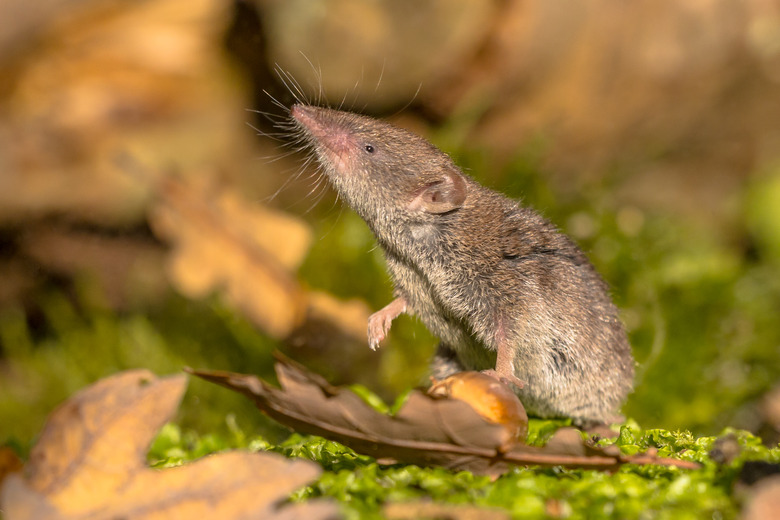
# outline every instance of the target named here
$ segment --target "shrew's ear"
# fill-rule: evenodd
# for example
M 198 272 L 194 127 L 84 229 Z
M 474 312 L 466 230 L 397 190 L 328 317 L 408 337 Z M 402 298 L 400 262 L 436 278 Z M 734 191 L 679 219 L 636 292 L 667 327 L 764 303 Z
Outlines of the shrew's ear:
M 448 212 L 461 207 L 466 197 L 466 183 L 460 172 L 454 168 L 448 168 L 439 180 L 428 184 L 418 191 L 408 206 L 408 209 L 415 211 L 423 211 L 428 213 L 439 214 Z

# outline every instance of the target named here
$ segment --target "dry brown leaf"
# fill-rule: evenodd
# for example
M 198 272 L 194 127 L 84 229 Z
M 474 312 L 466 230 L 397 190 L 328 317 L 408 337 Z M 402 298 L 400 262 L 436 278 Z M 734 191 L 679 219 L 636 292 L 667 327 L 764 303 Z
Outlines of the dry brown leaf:
M 741 518 L 744 520 L 769 520 L 776 519 L 780 510 L 780 476 L 776 475 L 762 480 L 751 490 L 751 494 L 748 496 L 746 505 Z
M 760 433 L 765 445 L 770 446 L 780 442 L 780 385 L 776 385 L 765 394 L 761 399 L 758 406 L 758 414 L 763 424 L 760 427 L 756 428 Z
M 181 375 L 159 378 L 144 369 L 124 372 L 100 381 L 72 397 L 52 413 L 23 473 L 9 475 L 0 490 L 0 508 L 7 520 L 43 519 L 103 519 L 120 518 L 135 519 L 180 517 L 231 518 L 289 518 L 299 511 L 298 506 L 279 509 L 279 505 L 292 491 L 317 477 L 321 470 L 316 464 L 301 460 L 290 460 L 268 453 L 229 452 L 211 456 L 177 468 L 154 470 L 146 466 L 145 457 L 148 446 L 159 428 L 173 416 L 186 387 L 186 378 Z M 334 517 L 336 507 L 328 502 L 303 504 L 309 518 Z
M 544 449 L 517 443 L 505 452 L 512 434 L 502 425 L 487 422 L 467 403 L 454 399 L 436 399 L 419 391 L 412 392 L 403 407 L 393 416 L 379 413 L 348 389 L 330 386 L 323 378 L 280 356 L 275 370 L 282 388 L 277 388 L 254 376 L 218 371 L 190 371 L 195 375 L 241 393 L 252 399 L 262 411 L 279 422 L 297 431 L 318 435 L 340 442 L 358 452 L 382 459 L 496 475 L 506 472 L 512 465 L 564 466 L 597 469 L 615 469 L 625 462 L 670 465 L 686 468 L 699 467 L 695 463 L 658 457 L 649 453 L 623 457 L 616 447 L 598 448 L 584 445 L 578 434 L 574 437 L 571 429 L 562 429 Z
M 404 406 L 393 416 L 382 414 L 372 408 L 356 394 L 344 388 L 333 387 L 322 378 L 287 359 L 282 359 L 276 365 L 276 373 L 282 388 L 278 389 L 253 376 L 217 371 L 192 371 L 195 375 L 235 390 L 253 399 L 261 410 L 281 423 L 298 431 L 319 435 L 343 443 L 359 452 L 383 459 L 462 468 L 477 452 L 493 458 L 499 449 L 507 444 L 509 434 L 503 426 L 486 422 L 465 402 L 452 399 L 436 399 L 418 391 L 412 392 Z
M 512 517 L 509 512 L 495 508 L 473 506 L 461 504 L 457 505 L 420 501 L 415 502 L 388 503 L 381 509 L 385 517 L 391 520 L 417 520 L 422 518 L 429 519 L 454 520 L 481 520 L 485 519 L 496 520 L 508 520 Z
M 18 456 L 9 446 L 2 446 L 0 449 L 0 488 L 4 480 L 7 475 L 20 471 L 23 466 L 21 459 Z
M 207 183 L 186 183 L 181 179 L 168 178 L 162 184 L 156 209 L 150 214 L 150 222 L 156 233 L 174 244 L 174 250 L 169 261 L 169 276 L 174 286 L 185 296 L 198 298 L 220 291 L 232 306 L 236 307 L 267 332 L 277 338 L 284 338 L 302 321 L 306 310 L 305 295 L 293 273 L 302 260 L 311 240 L 311 231 L 301 220 L 255 204 L 249 205 L 228 189 L 216 190 Z

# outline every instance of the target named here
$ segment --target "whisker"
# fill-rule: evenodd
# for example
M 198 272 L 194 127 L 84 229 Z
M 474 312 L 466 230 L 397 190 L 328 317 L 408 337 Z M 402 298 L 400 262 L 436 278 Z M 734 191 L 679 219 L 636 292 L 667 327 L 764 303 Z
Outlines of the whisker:
M 263 88 L 262 92 L 269 97 L 274 105 L 275 105 L 285 112 L 289 112 L 289 108 L 283 103 L 274 96 L 267 90 Z
M 324 96 L 323 85 L 323 79 L 321 66 L 319 65 L 316 67 L 306 54 L 302 51 L 299 52 L 307 62 L 311 68 L 314 74 L 314 77 L 317 83 L 316 86 L 316 96 L 314 100 L 317 105 L 321 103 Z
M 421 90 L 422 86 L 422 82 L 420 82 L 415 93 L 411 99 L 401 108 L 392 115 L 396 116 L 406 110 L 412 104 L 419 94 Z
M 277 68 L 277 72 L 282 82 L 288 89 L 298 103 L 303 104 L 309 104 L 307 98 L 307 97 L 298 81 L 297 81 L 292 74 L 280 68 Z
M 267 90 L 262 91 L 271 101 L 272 105 L 279 109 L 281 113 L 266 112 L 258 110 L 253 111 L 271 123 L 276 131 L 265 131 L 248 124 L 258 135 L 272 139 L 280 149 L 279 153 L 263 158 L 269 163 L 276 162 L 294 155 L 303 154 L 302 160 L 294 172 L 290 171 L 280 186 L 269 196 L 264 199 L 266 202 L 274 200 L 284 191 L 305 177 L 304 182 L 309 183 L 304 199 L 312 202 L 303 214 L 310 213 L 324 198 L 328 192 L 329 178 L 322 168 L 308 135 L 290 115 L 290 108 Z M 276 63 L 275 72 L 281 84 L 296 103 L 310 105 L 311 101 L 301 83 L 288 71 Z M 317 104 L 327 103 L 325 97 L 322 68 L 314 64 L 310 58 L 301 52 L 301 54 L 314 72 L 314 77 L 317 85 L 309 85 Z M 341 107 L 346 103 L 350 92 L 346 91 Z M 359 87 L 358 81 L 353 91 Z M 335 205 L 340 200 L 337 195 Z
M 312 198 L 312 203 L 309 207 L 304 214 L 310 213 L 322 200 L 328 192 L 327 187 L 327 183 L 322 182 L 325 180 L 325 175 L 321 174 L 314 187 L 309 193 L 309 196 L 313 195 L 316 191 L 318 194 Z
M 378 80 L 377 81 L 374 91 L 374 93 L 377 93 L 380 85 L 383 78 L 386 64 L 386 59 L 387 58 L 383 59 L 383 63 Z

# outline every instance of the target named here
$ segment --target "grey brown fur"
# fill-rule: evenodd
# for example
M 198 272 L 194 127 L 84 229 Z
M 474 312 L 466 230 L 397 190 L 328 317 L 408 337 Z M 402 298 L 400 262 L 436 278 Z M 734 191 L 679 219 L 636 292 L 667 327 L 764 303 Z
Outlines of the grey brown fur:
M 484 370 L 516 385 L 516 390 L 528 412 L 543 417 L 570 417 L 580 424 L 606 422 L 614 418 L 632 387 L 634 363 L 626 335 L 606 286 L 580 249 L 538 213 L 482 186 L 464 174 L 448 156 L 420 137 L 383 122 L 346 112 L 296 104 L 291 111 L 302 141 L 312 146 L 324 170 L 341 196 L 369 224 L 385 254 L 396 289 L 396 300 L 372 316 L 369 325 L 369 343 L 374 349 L 386 334 L 393 319 L 402 312 L 413 312 L 442 341 L 432 364 L 433 375 L 439 379 L 461 370 Z

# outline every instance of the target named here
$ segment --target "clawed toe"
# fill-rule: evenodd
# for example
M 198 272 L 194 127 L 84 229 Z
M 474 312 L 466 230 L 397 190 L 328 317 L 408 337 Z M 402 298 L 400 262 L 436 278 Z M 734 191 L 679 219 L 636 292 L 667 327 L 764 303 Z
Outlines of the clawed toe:
M 384 340 L 390 327 L 390 322 L 389 322 L 381 316 L 372 316 L 369 321 L 368 330 L 368 339 L 371 350 L 375 351 L 380 347 L 380 342 Z
M 503 374 L 499 374 L 495 369 L 488 369 L 481 372 L 492 377 L 500 381 L 505 384 L 516 387 L 520 389 L 525 386 L 525 382 L 521 380 L 512 374 L 507 375 Z

